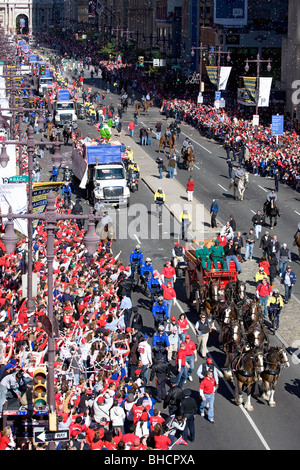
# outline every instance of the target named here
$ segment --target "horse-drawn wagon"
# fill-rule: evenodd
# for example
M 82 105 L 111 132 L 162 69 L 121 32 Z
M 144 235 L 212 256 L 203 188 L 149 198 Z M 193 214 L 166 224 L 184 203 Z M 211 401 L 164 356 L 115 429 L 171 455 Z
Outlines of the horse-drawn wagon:
M 220 291 L 225 291 L 226 286 L 229 282 L 233 283 L 237 281 L 237 270 L 234 262 L 230 261 L 230 270 L 222 270 L 222 269 L 218 262 L 219 270 L 214 269 L 213 267 L 209 270 L 204 269 L 200 260 L 195 256 L 196 248 L 189 247 L 186 252 L 185 288 L 187 299 L 194 302 L 197 312 L 200 313 L 201 303 L 207 295 L 214 297 L 217 301 Z

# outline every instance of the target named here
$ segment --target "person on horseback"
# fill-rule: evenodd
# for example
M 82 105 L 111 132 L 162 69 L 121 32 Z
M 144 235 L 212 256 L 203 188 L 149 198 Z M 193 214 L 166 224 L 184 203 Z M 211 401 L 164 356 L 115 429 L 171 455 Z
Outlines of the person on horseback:
M 298 237 L 299 235 L 300 237 L 300 222 L 299 222 L 296 233 L 294 235 L 294 240 L 296 241 Z
M 283 299 L 281 295 L 279 293 L 278 289 L 274 289 L 273 294 L 270 295 L 267 304 L 269 318 L 272 324 L 277 330 L 279 327 L 279 316 L 284 305 Z
M 238 182 L 244 175 L 244 170 L 239 166 L 238 166 L 236 171 L 235 172 L 235 183 L 238 184 Z
M 281 214 L 280 213 L 279 208 L 277 203 L 278 197 L 275 191 L 275 189 L 272 189 L 267 196 L 267 199 L 264 205 L 264 212 L 267 213 L 268 208 L 272 207 L 270 206 L 277 207 L 278 213 L 279 218 Z

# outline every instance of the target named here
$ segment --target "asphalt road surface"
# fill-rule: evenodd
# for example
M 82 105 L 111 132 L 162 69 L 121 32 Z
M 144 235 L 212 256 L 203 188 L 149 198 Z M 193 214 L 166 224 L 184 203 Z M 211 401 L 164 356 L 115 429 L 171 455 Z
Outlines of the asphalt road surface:
M 299 405 L 299 381 L 294 378 L 298 376 L 298 367 L 292 363 L 290 369 L 283 369 L 275 396 L 277 407 L 271 408 L 260 398 L 252 398 L 254 412 L 248 412 L 241 406 L 235 405 L 233 386 L 224 379 L 222 369 L 224 365 L 225 356 L 219 345 L 217 332 L 212 332 L 208 346 L 209 352 L 220 372 L 220 385 L 215 402 L 215 424 L 211 425 L 208 420 L 197 415 L 195 419 L 196 433 L 196 441 L 183 450 L 191 451 L 200 449 L 213 450 L 284 450 L 299 449 L 298 420 L 295 410 Z M 234 214 L 238 226 L 247 230 L 253 211 L 262 206 L 266 194 L 262 188 L 269 190 L 273 182 L 259 177 L 252 177 L 246 193 L 246 200 L 242 203 L 237 203 L 227 189 L 228 183 L 226 172 L 227 167 L 223 149 L 218 145 L 201 138 L 195 129 L 183 124 L 182 133 L 192 138 L 196 149 L 196 167 L 193 174 L 196 183 L 195 196 L 209 208 L 212 198 L 218 198 L 220 209 L 220 221 L 225 223 L 230 213 Z M 139 226 L 140 222 L 134 213 L 128 217 L 128 236 L 114 242 L 113 251 L 126 265 L 129 261 L 129 257 L 136 244 L 140 243 L 145 258 L 149 256 L 152 260 L 153 267 L 161 271 L 166 260 L 170 259 L 172 247 L 180 228 L 174 222 L 174 230 L 171 234 L 171 239 L 163 237 L 163 232 L 153 238 L 153 230 L 157 217 L 153 210 L 153 194 L 142 181 L 138 192 L 131 195 L 131 205 L 140 204 L 147 207 L 148 220 L 143 220 L 144 227 L 143 236 L 135 236 L 141 231 Z M 284 187 L 280 193 L 280 200 L 283 216 L 279 219 L 278 236 L 280 240 L 291 240 L 294 228 L 299 221 L 289 201 L 297 198 L 297 194 Z M 197 319 L 196 313 L 186 298 L 183 279 L 178 279 L 176 284 L 177 304 L 172 311 L 178 318 L 179 312 L 186 312 L 190 323 L 190 332 L 194 340 L 193 326 Z M 138 306 L 144 322 L 144 330 L 151 336 L 154 331 L 149 299 L 143 295 L 139 289 L 133 295 L 133 304 Z M 193 374 L 193 382 L 189 382 L 183 386 L 192 390 L 192 396 L 199 402 L 199 383 L 195 372 L 203 360 L 199 357 Z M 157 120 L 163 118 L 157 108 L 151 108 L 146 120 L 142 115 L 139 123 L 154 125 Z M 142 147 L 152 158 L 156 158 L 158 143 L 154 138 L 151 147 Z M 186 171 L 178 170 L 177 179 L 185 186 L 188 176 Z M 97 135 L 92 127 L 83 122 L 79 126 L 90 135 Z M 132 116 L 132 107 L 122 117 L 123 129 Z M 124 209 L 116 210 L 118 220 L 122 220 Z M 118 96 L 110 95 L 108 99 L 118 104 Z M 276 337 L 271 337 L 271 343 L 280 345 Z M 180 151 L 181 145 L 177 143 L 176 150 Z M 288 216 L 293 221 L 288 224 Z M 155 395 L 154 383 L 151 386 Z M 158 407 L 164 412 L 160 403 Z M 294 200 L 295 211 L 297 206 Z
M 218 334 L 212 331 L 208 344 L 209 354 L 219 370 L 220 384 L 215 401 L 215 424 L 210 424 L 206 418 L 195 415 L 196 441 L 186 446 L 174 446 L 175 451 L 216 450 L 297 450 L 300 446 L 298 413 L 299 403 L 299 367 L 291 361 L 290 368 L 282 371 L 275 395 L 276 407 L 271 409 L 267 403 L 258 397 L 251 400 L 254 410 L 250 412 L 245 411 L 244 407 L 235 405 L 233 386 L 224 379 L 222 371 L 224 364 L 225 356 L 218 342 Z M 219 220 L 223 225 L 232 212 L 236 220 L 238 229 L 243 232 L 248 231 L 253 213 L 261 208 L 268 192 L 273 186 L 273 180 L 251 176 L 244 203 L 235 201 L 232 194 L 228 189 L 227 167 L 224 149 L 213 142 L 202 138 L 196 130 L 183 123 L 182 127 L 181 142 L 176 144 L 176 152 L 180 152 L 182 141 L 186 135 L 193 140 L 196 156 L 196 163 L 193 175 L 196 185 L 194 194 L 209 209 L 212 199 L 216 198 L 219 203 Z M 171 238 L 163 236 L 163 228 L 158 226 L 157 216 L 153 210 L 153 195 L 147 186 L 141 181 L 139 191 L 131 195 L 131 205 L 140 204 L 148 208 L 141 219 L 126 209 L 116 210 L 116 219 L 119 224 L 128 214 L 128 236 L 116 239 L 113 244 L 114 255 L 118 255 L 125 265 L 129 263 L 129 257 L 136 244 L 140 243 L 145 258 L 151 256 L 153 267 L 161 272 L 165 261 L 171 257 L 171 250 L 180 228 L 175 222 Z M 280 185 L 279 201 L 282 214 L 275 232 L 280 242 L 286 241 L 293 252 L 291 244 L 300 216 L 298 193 Z M 171 311 L 178 317 L 180 312 L 186 312 L 189 321 L 192 340 L 195 340 L 194 327 L 197 317 L 196 312 L 186 299 L 183 278 L 176 281 L 177 303 Z M 154 331 L 149 299 L 138 289 L 133 294 L 133 305 L 138 306 L 144 322 L 144 331 L 152 336 Z M 144 124 L 153 126 L 159 119 L 164 123 L 163 132 L 166 126 L 165 120 L 157 108 L 151 108 L 147 117 L 141 115 L 138 127 Z M 193 373 L 193 382 L 189 382 L 183 386 L 192 390 L 192 395 L 199 405 L 199 383 L 195 372 L 203 360 L 199 357 Z M 83 135 L 98 136 L 97 130 L 83 121 L 78 122 Z M 157 157 L 158 143 L 154 138 L 151 147 L 142 147 L 152 159 Z M 185 186 L 189 175 L 186 171 L 179 170 L 176 179 Z M 127 128 L 126 124 L 132 119 L 133 108 L 130 107 L 122 119 L 123 129 Z M 293 253 L 293 268 L 299 277 L 299 266 L 295 261 L 297 253 Z M 120 96 L 111 94 L 107 99 L 117 104 Z M 299 282 L 294 291 L 295 297 L 300 298 Z M 143 224 L 143 237 L 136 236 L 140 231 L 138 224 Z M 271 343 L 281 345 L 276 337 L 270 337 Z M 87 202 L 83 207 L 86 214 L 90 208 Z M 166 413 L 161 404 L 156 404 L 162 413 Z M 149 385 L 155 397 L 154 382 Z M 75 188 L 75 192 L 83 197 L 84 193 Z M 62 151 L 70 151 L 70 147 L 64 147 Z M 254 255 L 260 255 L 257 246 Z M 96 80 L 94 84 L 100 84 L 101 80 Z M 174 361 L 172 361 L 173 372 L 175 372 Z

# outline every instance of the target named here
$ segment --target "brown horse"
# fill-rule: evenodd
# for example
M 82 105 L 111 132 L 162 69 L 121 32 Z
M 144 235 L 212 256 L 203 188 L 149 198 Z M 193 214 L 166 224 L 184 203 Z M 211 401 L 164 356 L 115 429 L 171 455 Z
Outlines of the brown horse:
M 223 348 L 226 355 L 226 359 L 225 361 L 224 368 L 228 367 L 237 351 L 242 349 L 244 345 L 244 340 L 242 331 L 240 325 L 239 321 L 235 320 L 230 323 L 231 324 L 223 326 Z
M 184 169 L 188 169 L 188 171 L 192 171 L 193 170 L 194 160 L 195 160 L 193 151 L 192 150 L 189 146 L 184 152 L 183 155 L 183 165 Z
M 261 382 L 260 386 L 262 387 L 262 398 L 266 400 L 270 407 L 275 407 L 276 403 L 274 399 L 275 390 L 278 383 L 279 378 L 281 371 L 283 367 L 289 367 L 289 363 L 286 351 L 282 348 L 275 346 L 269 349 L 264 356 L 264 369 L 261 375 Z
M 241 321 L 245 331 L 247 332 L 248 330 L 254 323 L 259 322 L 262 320 L 262 310 L 257 301 L 253 300 L 250 303 L 246 304 L 242 307 L 242 317 Z
M 167 136 L 162 136 L 160 139 L 158 153 L 160 153 L 162 146 L 165 154 L 166 154 L 166 148 L 168 145 L 170 154 L 172 149 L 175 153 L 176 135 L 176 133 L 173 133 L 169 139 L 169 140 L 165 137 Z
M 144 107 L 145 116 L 147 116 L 147 112 L 149 108 L 149 107 L 154 105 L 153 100 L 149 100 L 145 102 Z
M 260 322 L 255 322 L 257 323 L 254 323 L 247 329 L 246 336 L 248 343 L 252 348 L 262 348 L 260 347 L 268 348 L 269 346 L 269 340 L 267 330 L 265 326 Z
M 140 110 L 143 110 L 145 113 L 145 117 L 147 114 L 147 112 L 150 106 L 153 106 L 153 100 L 150 100 L 143 103 L 139 101 L 136 101 L 135 104 L 135 110 L 140 116 Z
M 251 349 L 245 352 L 237 353 L 231 364 L 235 386 L 235 400 L 237 405 L 243 404 L 243 392 L 246 392 L 247 396 L 247 400 L 244 406 L 246 410 L 250 411 L 254 410 L 251 404 L 251 394 L 253 386 L 258 380 L 260 375 L 264 371 L 263 354 L 260 350 Z

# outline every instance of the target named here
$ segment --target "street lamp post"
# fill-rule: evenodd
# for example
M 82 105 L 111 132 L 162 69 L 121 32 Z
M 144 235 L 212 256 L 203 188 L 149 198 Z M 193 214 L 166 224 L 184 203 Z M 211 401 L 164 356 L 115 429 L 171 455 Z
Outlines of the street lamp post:
M 202 86 L 202 63 L 203 53 L 206 49 L 207 51 L 207 46 L 204 46 L 202 42 L 201 42 L 199 47 L 195 47 L 193 46 L 191 50 L 191 56 L 193 57 L 195 54 L 195 50 L 200 50 L 200 54 L 199 69 L 200 80 L 199 81 L 199 93 L 200 97 L 201 95 L 204 90 L 204 89 Z
M 89 253 L 94 254 L 99 246 L 100 239 L 96 233 L 95 225 L 95 221 L 101 218 L 94 215 L 91 207 L 89 215 L 79 215 L 61 214 L 57 213 L 55 205 L 55 195 L 51 190 L 47 197 L 47 202 L 46 211 L 41 214 L 13 214 L 10 207 L 8 214 L 2 214 L 2 217 L 8 219 L 5 232 L 2 239 L 8 253 L 12 253 L 15 249 L 18 238 L 15 233 L 13 227 L 13 219 L 18 218 L 31 220 L 36 219 L 45 221 L 47 237 L 47 262 L 48 298 L 48 305 L 47 309 L 50 328 L 48 335 L 48 381 L 47 386 L 48 392 L 49 425 L 51 423 L 51 427 L 55 427 L 52 431 L 56 430 L 56 416 L 55 412 L 56 408 L 54 389 L 54 371 L 55 349 L 55 336 L 57 336 L 57 329 L 54 317 L 53 300 L 53 271 L 54 249 L 54 236 L 57 222 L 61 220 L 88 220 L 88 229 L 84 237 L 83 241 Z M 54 449 L 49 446 L 49 451 Z
M 267 63 L 267 71 L 270 72 L 271 70 L 271 59 L 264 60 L 260 58 L 260 54 L 258 53 L 256 59 L 251 59 L 253 60 L 246 59 L 245 71 L 248 72 L 249 70 L 249 63 L 256 63 L 257 65 L 257 71 L 256 75 L 257 79 L 256 94 L 256 115 L 258 115 L 258 109 L 259 89 L 259 85 L 260 71 L 260 67 L 262 63 Z
M 219 45 L 217 50 L 213 50 L 210 54 L 209 57 L 210 59 L 212 54 L 217 55 L 218 59 L 217 62 L 217 88 L 219 92 L 220 78 L 221 58 L 222 55 L 226 55 L 227 57 L 227 62 L 229 62 L 231 57 L 229 51 L 222 51 L 222 47 L 223 46 Z
M 27 147 L 28 157 L 28 210 L 29 214 L 32 214 L 32 210 L 33 170 L 33 159 L 34 149 L 36 145 L 44 144 L 44 142 L 37 141 L 33 139 L 34 132 L 32 126 L 29 127 L 27 132 L 28 136 L 27 140 L 21 141 L 21 145 Z M 32 293 L 32 253 L 33 231 L 33 219 L 37 217 L 28 218 L 28 269 L 27 292 L 27 308 L 29 313 L 33 313 L 35 305 Z M 2 152 L 0 155 L 0 164 L 2 168 L 6 167 L 9 160 L 6 150 L 6 145 L 13 144 L 19 144 L 20 141 L 5 141 L 2 147 Z M 62 157 L 60 154 L 60 143 L 57 139 L 55 142 L 51 142 L 46 145 L 55 145 L 55 151 L 52 160 L 54 165 L 58 167 L 62 161 Z

